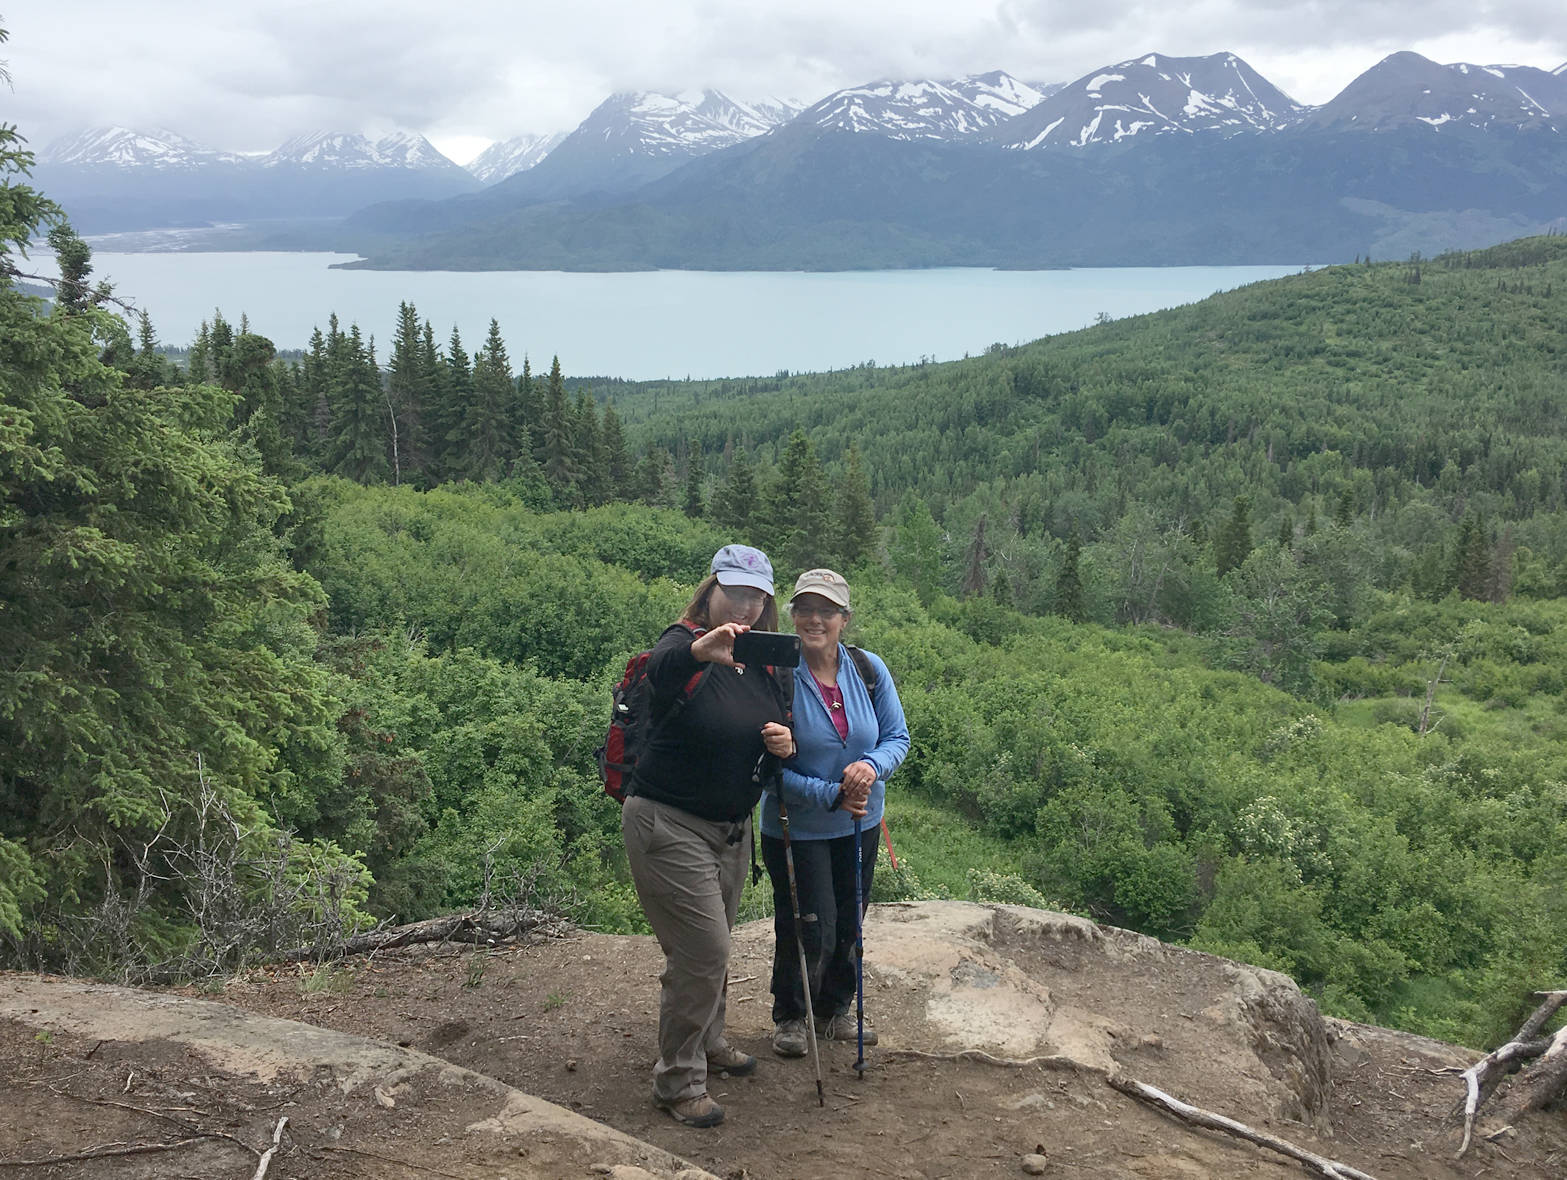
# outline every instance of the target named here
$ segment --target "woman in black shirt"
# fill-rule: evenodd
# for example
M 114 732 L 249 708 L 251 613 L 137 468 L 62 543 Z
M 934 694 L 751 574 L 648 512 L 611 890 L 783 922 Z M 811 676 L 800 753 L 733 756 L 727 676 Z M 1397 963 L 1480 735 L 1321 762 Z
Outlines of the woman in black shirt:
M 709 1070 L 742 1076 L 755 1070 L 756 1059 L 730 1046 L 724 1038 L 725 997 L 730 931 L 736 918 L 746 870 L 750 817 L 762 790 L 754 771 L 764 750 L 782 759 L 793 752 L 783 689 L 766 668 L 735 665 L 733 639 L 753 627 L 774 631 L 777 625 L 771 563 L 759 549 L 734 544 L 719 551 L 679 622 L 664 631 L 646 665 L 652 693 L 653 729 L 636 764 L 622 816 L 622 829 L 633 878 L 642 906 L 667 958 L 661 981 L 658 1061 L 654 1071 L 654 1101 L 678 1121 L 703 1128 L 719 1124 L 725 1112 L 706 1092 Z

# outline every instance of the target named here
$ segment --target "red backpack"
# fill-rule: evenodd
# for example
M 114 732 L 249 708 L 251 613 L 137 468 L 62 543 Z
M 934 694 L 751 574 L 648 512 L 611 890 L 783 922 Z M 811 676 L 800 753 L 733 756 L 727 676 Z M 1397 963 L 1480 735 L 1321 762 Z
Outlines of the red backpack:
M 655 718 L 652 706 L 652 688 L 647 677 L 647 665 L 652 651 L 643 649 L 629 659 L 622 677 L 612 690 L 612 712 L 604 743 L 596 752 L 605 794 L 623 804 L 632 773 L 639 757 L 657 727 L 677 716 L 694 693 L 710 665 L 705 664 L 688 680 L 675 700 Z M 679 623 L 692 632 L 695 639 L 705 632 L 688 619 Z

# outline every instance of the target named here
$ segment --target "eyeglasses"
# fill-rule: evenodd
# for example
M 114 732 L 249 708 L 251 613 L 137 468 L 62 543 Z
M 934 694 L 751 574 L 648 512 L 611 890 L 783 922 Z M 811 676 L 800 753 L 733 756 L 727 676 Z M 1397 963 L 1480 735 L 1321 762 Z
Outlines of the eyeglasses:
M 749 606 L 758 605 L 764 602 L 767 596 L 765 591 L 753 587 L 737 586 L 727 586 L 720 584 L 720 588 L 727 598 L 732 602 Z
M 844 613 L 842 608 L 834 606 L 819 607 L 815 606 L 790 606 L 791 617 L 822 620 L 829 620 Z

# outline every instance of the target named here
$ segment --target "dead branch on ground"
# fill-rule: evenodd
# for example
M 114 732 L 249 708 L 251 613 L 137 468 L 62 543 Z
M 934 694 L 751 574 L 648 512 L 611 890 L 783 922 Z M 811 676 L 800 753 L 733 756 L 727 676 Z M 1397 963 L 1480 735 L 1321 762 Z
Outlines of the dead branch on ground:
M 558 916 L 534 909 L 486 912 L 477 911 L 433 919 L 356 935 L 328 948 L 300 947 L 289 949 L 270 957 L 273 962 L 285 963 L 320 958 L 338 958 L 423 944 L 454 942 L 489 945 L 518 941 L 531 937 L 563 937 L 570 931 L 570 924 Z
M 1510 1123 L 1525 1114 L 1567 1097 L 1567 1026 L 1547 1038 L 1538 1035 L 1567 1001 L 1567 990 L 1534 993 L 1543 1000 L 1510 1041 L 1489 1053 L 1463 1072 L 1467 1095 L 1462 1108 L 1464 1124 L 1463 1137 L 1456 1156 L 1462 1157 L 1471 1145 L 1477 1111 L 1505 1077 L 1519 1069 L 1523 1062 L 1541 1057 L 1542 1063 L 1521 1080 L 1501 1111 L 1505 1122 Z
M 0 1168 L 46 1167 L 62 1163 L 172 1151 L 208 1140 L 220 1138 L 226 1139 L 231 1137 L 211 1134 L 201 1134 L 192 1137 L 169 1143 L 133 1144 L 110 1144 L 79 1153 L 47 1157 L 40 1159 L 0 1160 Z
M 272 1144 L 260 1157 L 256 1170 L 252 1176 L 252 1180 L 264 1180 L 272 1158 L 279 1148 L 283 1132 L 289 1121 L 287 1115 L 279 1118 L 275 1128 L 272 1140 Z
M 1106 1080 L 1111 1087 L 1140 1101 L 1159 1107 L 1183 1121 L 1207 1129 L 1220 1131 L 1266 1148 L 1302 1163 L 1327 1180 L 1374 1180 L 1369 1175 L 1345 1164 L 1322 1157 L 1279 1138 L 1256 1130 L 1242 1123 L 1182 1102 L 1147 1084 L 1117 1075 L 1112 1075 Z
M 971 1062 L 1007 1068 L 1035 1068 L 1066 1069 L 1096 1073 L 1100 1071 L 1064 1055 L 1047 1055 L 1023 1059 L 1001 1058 L 979 1049 L 966 1049 L 949 1053 L 936 1053 L 910 1049 L 896 1049 L 883 1051 L 880 1056 L 883 1061 L 912 1059 L 957 1062 Z

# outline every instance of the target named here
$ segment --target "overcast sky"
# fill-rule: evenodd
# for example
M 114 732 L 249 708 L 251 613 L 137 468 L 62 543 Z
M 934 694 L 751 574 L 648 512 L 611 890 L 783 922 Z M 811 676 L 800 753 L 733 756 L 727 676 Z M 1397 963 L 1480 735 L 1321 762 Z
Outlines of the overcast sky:
M 454 5 L 394 0 L 0 0 L 0 23 L 12 36 L 0 52 L 11 76 L 11 91 L 0 88 L 0 121 L 16 123 L 35 148 L 82 127 L 113 123 L 144 129 L 165 127 L 212 147 L 240 151 L 270 150 L 293 134 L 320 129 L 381 133 L 394 127 L 422 132 L 461 163 L 492 139 L 570 129 L 613 91 L 717 88 L 743 100 L 775 95 L 811 103 L 835 90 L 880 78 L 949 78 L 1001 68 L 1029 82 L 1067 82 L 1110 63 L 1155 51 L 1176 57 L 1233 51 L 1298 101 L 1321 104 L 1388 53 L 1409 48 L 1437 61 L 1557 67 L 1567 60 L 1567 18 L 1561 0 L 1199 0 L 1183 5 L 1125 0 L 619 0 L 470 0 Z

